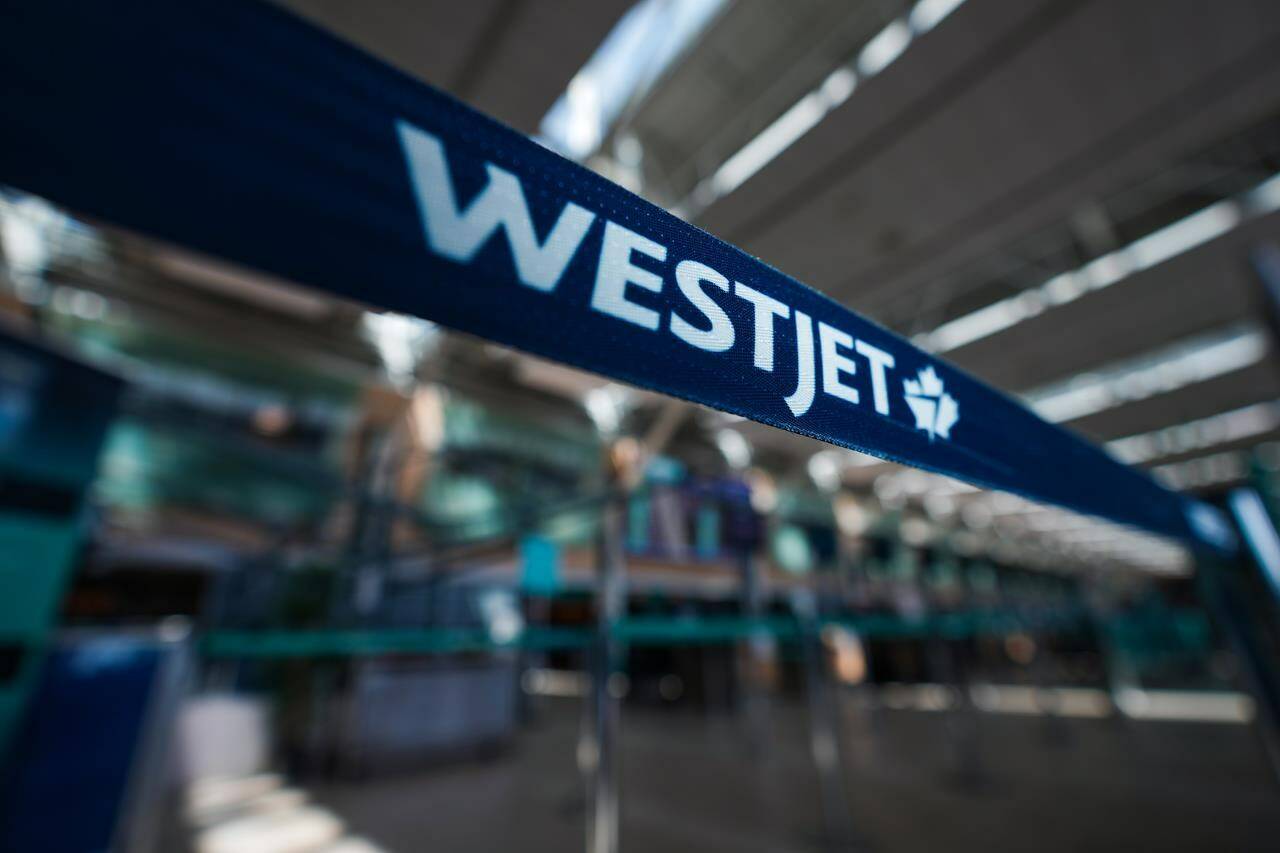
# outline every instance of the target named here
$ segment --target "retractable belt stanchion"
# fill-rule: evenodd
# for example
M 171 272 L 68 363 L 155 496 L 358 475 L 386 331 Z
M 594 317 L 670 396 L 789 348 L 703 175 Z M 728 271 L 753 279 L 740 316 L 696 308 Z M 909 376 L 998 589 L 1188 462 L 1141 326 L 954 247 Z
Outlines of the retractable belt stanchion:
M 1259 733 L 1274 776 L 1280 782 L 1280 677 L 1276 662 L 1258 633 L 1262 623 L 1274 619 L 1280 599 L 1280 536 L 1260 494 L 1253 488 L 1240 488 L 1231 493 L 1228 503 L 1247 546 L 1246 551 L 1260 576 L 1261 585 L 1271 594 L 1264 602 L 1253 602 L 1254 608 L 1249 606 L 1223 561 L 1210 558 L 1202 560 L 1199 568 L 1202 595 L 1216 620 L 1223 628 L 1243 665 L 1244 673 L 1257 704 L 1256 716 Z
M 833 851 L 844 851 L 854 848 L 853 828 L 848 808 L 849 802 L 845 783 L 842 741 L 839 726 L 839 702 L 832 685 L 821 634 L 819 606 L 813 590 L 801 589 L 791 593 L 791 606 L 800 626 L 799 638 L 805 677 L 808 707 L 810 752 L 818 775 L 826 848 Z
M 0 184 L 31 192 L 97 220 L 380 309 L 413 314 L 475 336 L 830 443 L 1150 531 L 1206 552 L 1234 550 L 1232 529 L 1217 510 L 1181 496 L 965 373 L 783 273 L 273 5 L 257 0 L 187 0 L 181 3 L 0 0 L 6 43 L 0 66 Z M 622 568 L 614 565 L 601 577 L 603 594 Z
M 768 751 L 769 717 L 768 701 L 763 684 L 766 648 L 771 641 L 767 631 L 758 626 L 765 614 L 764 603 L 765 592 L 760 574 L 760 561 L 753 548 L 743 547 L 737 555 L 739 574 L 741 613 L 756 628 L 749 633 L 742 645 L 740 659 L 742 708 L 745 718 L 748 747 L 757 761 L 765 759 Z
M 636 482 L 641 460 L 634 444 L 624 440 L 613 443 L 605 463 L 609 489 L 601 508 L 596 585 L 596 623 L 594 641 L 590 650 L 589 732 L 590 736 L 587 801 L 587 850 L 591 853 L 615 853 L 619 848 L 619 751 L 620 697 L 613 693 L 613 678 L 620 670 L 622 652 L 619 634 L 620 621 L 626 616 L 626 598 L 624 533 L 628 496 Z
M 619 842 L 618 737 L 619 732 L 620 700 L 612 692 L 612 677 L 618 670 L 619 656 L 617 630 L 624 599 L 621 539 L 622 501 L 611 497 L 604 505 L 597 582 L 596 608 L 596 636 L 591 651 L 590 703 L 593 758 L 587 795 L 588 813 L 588 850 L 592 853 L 617 853 Z
M 980 790 L 988 781 L 981 748 L 981 721 L 973 699 L 969 674 L 964 655 L 955 638 L 935 634 L 927 641 L 932 662 L 940 683 L 949 688 L 952 696 L 952 705 L 946 714 L 946 725 L 949 732 L 948 744 L 951 750 L 950 781 L 957 787 L 964 790 Z
M 1257 732 L 1276 781 L 1280 782 L 1280 712 L 1280 688 L 1274 675 L 1274 663 L 1267 659 L 1253 631 L 1251 618 L 1239 590 L 1235 589 L 1226 562 L 1206 556 L 1197 566 L 1197 579 L 1201 598 L 1212 617 L 1222 630 L 1241 665 L 1243 678 L 1256 703 Z

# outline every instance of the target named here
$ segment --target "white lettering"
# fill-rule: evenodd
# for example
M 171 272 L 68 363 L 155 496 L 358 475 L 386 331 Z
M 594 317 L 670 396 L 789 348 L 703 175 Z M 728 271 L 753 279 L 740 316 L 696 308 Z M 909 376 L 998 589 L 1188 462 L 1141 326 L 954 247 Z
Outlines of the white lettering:
M 824 392 L 854 404 L 860 403 L 858 390 L 842 383 L 840 373 L 855 374 L 857 366 L 855 361 L 839 353 L 839 348 L 852 349 L 853 341 L 851 336 L 824 323 L 819 321 L 819 334 L 821 353 Z
M 631 260 L 632 252 L 638 252 L 660 261 L 665 261 L 667 254 L 666 247 L 615 223 L 606 221 L 597 275 L 591 299 L 591 306 L 599 311 L 652 330 L 659 328 L 660 316 L 657 311 L 630 301 L 626 297 L 627 285 L 634 284 L 656 293 L 661 291 L 664 280 L 657 274 L 634 265 Z
M 894 368 L 896 359 L 890 354 L 861 340 L 857 340 L 855 346 L 856 351 L 867 359 L 871 367 L 871 373 L 874 407 L 878 414 L 889 415 L 889 398 L 887 390 L 886 368 Z
M 518 277 L 524 284 L 542 291 L 553 290 L 594 219 L 594 214 L 573 203 L 566 204 L 545 242 L 539 244 L 519 179 L 514 175 L 492 164 L 486 164 L 489 182 L 463 213 L 459 210 L 443 147 L 438 137 L 398 120 L 397 128 L 408 165 L 429 245 L 434 251 L 456 262 L 468 263 L 499 227 L 506 233 Z
M 814 399 L 816 386 L 812 321 L 810 317 L 802 311 L 794 310 L 797 339 L 797 387 L 795 392 L 784 399 L 794 416 L 800 417 L 808 411 Z
M 400 120 L 397 126 L 429 248 L 434 252 L 458 263 L 469 263 L 500 230 L 505 236 L 520 283 L 543 292 L 554 292 L 597 215 L 571 202 L 565 204 L 549 234 L 540 242 L 519 177 L 491 163 L 483 164 L 489 181 L 464 209 L 460 209 L 444 146 L 438 137 Z M 817 359 L 813 318 L 741 282 L 733 282 L 712 267 L 694 260 L 682 260 L 675 266 L 675 281 L 682 295 L 700 317 L 696 325 L 678 310 L 672 308 L 667 321 L 672 334 L 690 345 L 709 352 L 726 352 L 736 344 L 735 324 L 707 285 L 737 296 L 753 306 L 753 365 L 770 373 L 775 367 L 775 323 L 795 316 L 797 381 L 795 391 L 783 398 L 795 418 L 810 411 L 817 391 Z M 661 326 L 660 300 L 650 296 L 650 306 L 627 298 L 633 285 L 657 296 L 664 288 L 663 275 L 635 264 L 634 253 L 665 264 L 669 253 L 666 246 L 616 223 L 605 220 L 596 276 L 590 300 L 592 309 L 656 332 Z M 875 412 L 885 417 L 890 414 L 888 371 L 895 367 L 895 356 L 821 321 L 816 332 L 821 359 L 822 391 L 853 404 L 860 404 L 860 392 L 845 380 L 857 374 L 858 364 L 850 355 L 854 351 L 868 361 Z M 948 423 L 955 423 L 955 402 L 943 395 L 951 407 Z M 934 425 L 945 438 L 945 427 Z
M 700 311 L 710 324 L 710 330 L 703 330 L 686 321 L 673 311 L 669 320 L 671 330 L 675 335 L 693 346 L 712 352 L 724 352 L 733 347 L 735 339 L 735 331 L 732 323 L 723 308 L 708 295 L 702 285 L 708 283 L 728 292 L 730 282 L 715 269 L 696 261 L 686 260 L 677 265 L 675 274 L 678 287 L 692 305 Z
M 761 370 L 772 371 L 774 366 L 774 316 L 785 320 L 790 314 L 789 306 L 740 282 L 734 282 L 734 293 L 754 305 L 754 366 Z

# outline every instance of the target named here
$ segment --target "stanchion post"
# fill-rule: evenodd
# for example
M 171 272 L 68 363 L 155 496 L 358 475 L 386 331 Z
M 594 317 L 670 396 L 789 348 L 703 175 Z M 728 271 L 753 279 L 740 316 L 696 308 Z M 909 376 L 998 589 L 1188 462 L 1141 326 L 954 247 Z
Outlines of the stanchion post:
M 764 599 L 759 572 L 759 561 L 751 548 L 743 548 L 739 556 L 742 613 L 752 626 L 746 637 L 744 663 L 741 674 L 743 703 L 749 747 L 755 758 L 761 758 L 766 754 L 769 744 L 769 716 L 764 686 L 762 682 L 767 634 L 760 623 L 764 615 Z
M 1196 568 L 1201 596 L 1211 615 L 1225 633 L 1242 666 L 1243 674 L 1255 700 L 1257 728 L 1274 775 L 1280 783 L 1280 682 L 1274 665 L 1255 633 L 1254 619 L 1239 592 L 1235 589 L 1221 561 L 1201 555 Z M 1273 593 L 1280 587 L 1280 538 L 1256 491 L 1241 489 L 1232 493 L 1229 503 L 1232 515 L 1244 539 L 1249 555 Z
M 1231 493 L 1228 500 L 1232 515 L 1243 535 L 1244 541 L 1265 585 L 1271 594 L 1273 607 L 1280 603 L 1280 535 L 1272 521 L 1262 497 L 1257 490 L 1250 488 L 1239 488 Z
M 591 806 L 588 850 L 592 853 L 617 853 L 619 846 L 618 742 L 620 715 L 619 699 L 611 692 L 611 682 L 618 669 L 620 653 L 616 627 L 621 619 L 625 593 L 623 573 L 622 526 L 625 502 L 620 493 L 611 496 L 606 502 L 602 527 L 597 600 L 597 620 L 592 666 L 591 695 L 595 747 L 595 763 L 589 800 Z
M 619 698 L 611 692 L 611 684 L 621 662 L 621 647 L 617 628 L 625 613 L 626 598 L 624 537 L 627 497 L 638 473 L 639 459 L 632 443 L 622 440 L 612 446 L 608 463 L 609 491 L 602 508 L 597 574 L 595 635 L 591 655 L 591 678 L 589 702 L 590 761 L 588 772 L 586 847 L 588 853 L 618 853 L 620 808 L 618 763 L 620 712 Z
M 823 649 L 815 597 L 810 590 L 799 590 L 792 594 L 792 608 L 800 624 L 800 639 L 806 676 L 810 730 L 810 750 L 818 775 L 826 842 L 829 850 L 848 850 L 854 847 L 852 825 L 843 773 L 842 742 L 838 728 L 837 698 L 830 682 Z
M 952 783 L 964 790 L 975 790 L 986 784 L 987 778 L 983 759 L 979 715 L 971 691 L 971 686 L 962 653 L 955 639 L 935 633 L 930 640 L 941 682 L 950 688 L 954 704 L 947 713 L 947 723 L 952 760 Z
M 1249 628 L 1247 615 L 1238 596 L 1229 588 L 1220 563 L 1210 558 L 1200 558 L 1196 569 L 1201 597 L 1213 618 L 1219 625 L 1240 662 L 1244 678 L 1255 700 L 1257 725 L 1264 749 L 1276 779 L 1280 783 L 1280 690 L 1271 667 Z

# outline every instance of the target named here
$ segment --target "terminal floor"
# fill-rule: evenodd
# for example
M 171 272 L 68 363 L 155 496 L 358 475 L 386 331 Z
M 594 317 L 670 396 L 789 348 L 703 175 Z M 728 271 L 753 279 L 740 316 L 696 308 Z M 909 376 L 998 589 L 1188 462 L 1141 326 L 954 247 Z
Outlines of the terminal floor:
M 844 708 L 848 813 L 855 831 L 853 849 L 872 851 L 1051 851 L 1114 850 L 1206 851 L 1280 850 L 1280 786 L 1272 779 L 1253 728 L 1237 724 L 1077 719 L 1048 721 L 1039 717 L 983 714 L 976 722 L 977 763 L 959 775 L 954 736 L 962 722 L 946 713 L 856 708 Z M 676 711 L 623 710 L 621 849 L 625 851 L 824 851 L 818 780 L 808 753 L 803 709 L 775 704 L 771 711 L 773 737 L 766 751 L 754 759 L 741 727 L 733 718 Z M 571 700 L 548 700 L 509 751 L 487 760 L 316 786 L 310 792 L 359 834 L 388 851 L 571 851 L 583 849 L 583 800 L 574 758 L 579 705 Z

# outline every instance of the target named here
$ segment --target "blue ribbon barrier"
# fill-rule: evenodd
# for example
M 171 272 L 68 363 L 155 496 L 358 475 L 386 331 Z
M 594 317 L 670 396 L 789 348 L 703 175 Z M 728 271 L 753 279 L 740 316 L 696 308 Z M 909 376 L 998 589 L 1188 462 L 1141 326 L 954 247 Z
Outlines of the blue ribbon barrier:
M 5 2 L 5 49 L 0 58 L 0 181 L 115 224 L 384 309 L 414 314 L 463 332 L 848 448 L 1200 544 L 1231 548 L 1230 530 L 1215 509 L 1187 500 L 1004 395 L 780 272 L 454 100 L 273 6 L 251 0 Z

